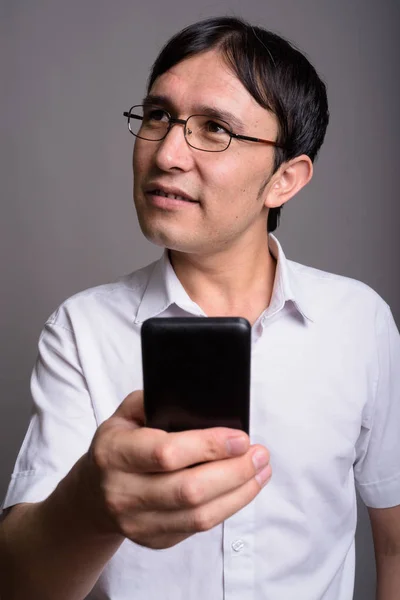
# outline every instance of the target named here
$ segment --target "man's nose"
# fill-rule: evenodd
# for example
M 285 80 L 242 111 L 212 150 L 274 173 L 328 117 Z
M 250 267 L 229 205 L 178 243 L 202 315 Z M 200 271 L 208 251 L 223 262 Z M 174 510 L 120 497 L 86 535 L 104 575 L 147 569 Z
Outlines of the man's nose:
M 191 166 L 193 162 L 193 158 L 192 151 L 185 138 L 185 125 L 180 123 L 173 123 L 165 138 L 161 141 L 159 143 L 156 153 L 156 164 L 163 170 L 169 170 L 175 168 L 183 170 L 188 170 Z

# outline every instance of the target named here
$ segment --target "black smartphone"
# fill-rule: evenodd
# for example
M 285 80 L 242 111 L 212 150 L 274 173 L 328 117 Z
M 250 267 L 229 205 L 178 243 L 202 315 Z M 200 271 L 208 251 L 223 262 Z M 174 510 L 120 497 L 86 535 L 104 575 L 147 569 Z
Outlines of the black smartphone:
M 143 323 L 141 331 L 145 414 L 146 426 L 162 429 L 169 432 L 220 426 L 236 428 L 249 433 L 251 334 L 251 326 L 246 319 L 239 317 L 179 317 L 175 318 L 150 318 Z

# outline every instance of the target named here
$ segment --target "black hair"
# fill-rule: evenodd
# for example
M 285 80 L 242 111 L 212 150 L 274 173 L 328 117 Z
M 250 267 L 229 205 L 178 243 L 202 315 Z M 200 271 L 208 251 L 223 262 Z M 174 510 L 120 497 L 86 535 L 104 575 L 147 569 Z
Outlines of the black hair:
M 253 26 L 241 19 L 233 17 L 214 17 L 192 24 L 176 34 L 167 42 L 154 63 L 148 81 L 148 92 L 158 77 L 186 58 L 205 51 L 217 48 L 247 90 L 259 104 L 276 115 L 278 122 L 278 143 L 284 148 L 275 148 L 274 173 L 281 164 L 297 156 L 307 154 L 313 162 L 323 142 L 329 118 L 326 87 L 309 61 L 293 44 L 276 34 L 260 27 Z M 267 224 L 268 231 L 273 232 L 278 227 L 281 207 L 270 209 Z

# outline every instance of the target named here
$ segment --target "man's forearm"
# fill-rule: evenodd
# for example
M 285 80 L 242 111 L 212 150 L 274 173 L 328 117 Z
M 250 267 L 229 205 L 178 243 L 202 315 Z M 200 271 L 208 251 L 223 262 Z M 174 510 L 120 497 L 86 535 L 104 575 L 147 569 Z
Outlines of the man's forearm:
M 0 555 L 4 569 L 0 583 L 0 597 L 9 600 L 68 600 L 82 600 L 93 587 L 105 565 L 123 541 L 123 537 L 115 534 L 99 530 L 90 513 L 90 498 L 85 496 L 85 488 L 82 484 L 85 467 L 85 456 L 73 468 L 48 499 L 40 503 L 16 506 L 0 525 Z
M 388 555 L 376 555 L 377 573 L 377 589 L 376 600 L 400 600 L 400 554 Z

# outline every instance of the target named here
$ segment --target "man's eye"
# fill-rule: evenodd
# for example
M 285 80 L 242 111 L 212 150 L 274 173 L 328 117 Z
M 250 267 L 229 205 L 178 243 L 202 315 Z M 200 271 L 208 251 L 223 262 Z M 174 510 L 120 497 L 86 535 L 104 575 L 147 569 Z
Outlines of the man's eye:
M 151 109 L 153 110 L 146 111 L 145 116 L 146 119 L 150 121 L 164 122 L 168 122 L 169 118 L 168 119 L 168 114 L 164 111 L 160 109 Z
M 210 133 L 222 134 L 226 134 L 227 133 L 227 129 L 222 125 L 217 122 L 208 120 L 206 124 L 206 131 Z

